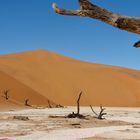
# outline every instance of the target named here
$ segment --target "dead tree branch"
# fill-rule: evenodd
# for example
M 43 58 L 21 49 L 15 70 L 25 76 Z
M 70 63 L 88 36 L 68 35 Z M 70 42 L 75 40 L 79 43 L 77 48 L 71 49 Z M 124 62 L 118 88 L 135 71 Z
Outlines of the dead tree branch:
M 97 116 L 99 115 L 94 111 L 92 106 L 90 104 L 90 107 L 93 113 Z
M 49 108 L 52 108 L 50 101 L 51 100 L 48 100 L 48 104 Z
M 80 93 L 77 100 L 77 113 L 75 113 L 73 112 L 66 117 L 71 118 L 80 118 L 81 119 L 86 117 L 80 114 L 80 101 L 82 93 L 81 91 Z
M 105 119 L 102 117 L 108 113 L 104 113 L 105 107 L 104 109 L 101 105 L 100 107 L 100 112 L 98 116 L 98 119 Z
M 89 17 L 95 19 L 96 19 L 111 25 L 114 27 L 131 32 L 138 34 L 140 34 L 140 17 L 130 16 L 121 15 L 116 13 L 114 13 L 106 9 L 105 9 L 93 4 L 87 0 L 77 0 L 79 1 L 80 9 L 78 10 L 70 10 L 59 8 L 54 2 L 53 4 L 53 8 L 56 13 L 64 15 L 77 16 Z M 140 47 L 140 42 L 134 44 L 134 47 Z
M 25 102 L 25 106 L 31 106 L 29 103 L 29 99 L 26 99 Z
M 8 100 L 10 96 L 8 94 L 9 90 L 5 90 L 3 94 L 5 95 L 1 96 L 6 99 L 7 100 Z
M 95 112 L 92 106 L 90 104 L 90 107 L 92 111 L 96 116 L 96 118 L 101 120 L 104 119 L 106 119 L 102 117 L 108 113 L 104 113 L 105 107 L 104 109 L 101 105 L 100 107 L 100 111 L 99 114 Z
M 82 93 L 83 92 L 80 92 L 77 102 L 77 115 L 81 114 L 80 113 L 80 100 Z

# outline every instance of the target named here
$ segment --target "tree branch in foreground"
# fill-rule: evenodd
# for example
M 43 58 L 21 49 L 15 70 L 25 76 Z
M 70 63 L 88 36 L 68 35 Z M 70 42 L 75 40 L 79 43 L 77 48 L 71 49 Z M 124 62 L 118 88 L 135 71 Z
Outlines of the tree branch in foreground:
M 59 8 L 54 2 L 53 4 L 53 8 L 56 13 L 64 15 L 77 16 L 89 17 L 95 19 L 96 19 L 111 25 L 117 28 L 131 32 L 138 34 L 140 34 L 140 17 L 130 16 L 126 16 L 115 13 L 112 12 L 106 9 L 100 7 L 93 4 L 87 0 L 78 0 L 80 5 L 80 9 L 78 10 L 70 10 Z M 136 43 L 135 42 L 134 47 L 140 47 L 140 41 Z

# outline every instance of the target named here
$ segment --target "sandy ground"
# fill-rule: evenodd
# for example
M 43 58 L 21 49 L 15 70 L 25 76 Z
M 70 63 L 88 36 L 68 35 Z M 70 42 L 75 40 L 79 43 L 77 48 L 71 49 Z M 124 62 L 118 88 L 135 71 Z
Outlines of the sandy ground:
M 106 112 L 108 113 L 105 120 L 98 120 L 93 117 L 94 115 L 91 111 L 89 107 L 82 107 L 81 109 L 81 113 L 85 115 L 87 115 L 87 119 L 70 119 L 62 117 L 64 116 L 72 112 L 72 111 L 76 111 L 76 107 L 69 107 L 65 108 L 42 109 L 33 109 L 19 110 L 17 111 L 13 110 L 6 112 L 0 112 L 0 140 L 67 140 L 83 139 L 88 140 L 139 140 L 140 138 L 140 108 L 107 108 Z M 28 116 L 29 120 L 25 121 L 13 119 L 13 116 Z M 95 109 L 98 113 L 99 109 L 95 107 Z

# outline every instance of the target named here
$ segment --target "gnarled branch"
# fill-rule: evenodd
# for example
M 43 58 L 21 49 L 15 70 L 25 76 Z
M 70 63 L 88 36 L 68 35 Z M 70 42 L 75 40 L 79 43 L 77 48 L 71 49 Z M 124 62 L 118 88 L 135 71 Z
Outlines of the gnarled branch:
M 60 8 L 55 4 L 53 4 L 53 8 L 56 13 L 64 15 L 79 16 L 89 17 L 95 19 L 97 19 L 113 26 L 117 28 L 131 32 L 138 34 L 140 34 L 140 17 L 128 16 L 121 15 L 116 13 L 114 13 L 110 11 L 95 5 L 91 3 L 87 0 L 78 0 L 80 5 L 80 9 L 78 10 L 68 10 Z M 136 43 L 135 42 L 134 47 L 140 47 L 140 41 Z
M 138 47 L 140 47 L 140 41 L 137 42 L 133 45 L 137 48 Z
M 105 108 L 103 108 L 101 104 L 100 109 L 100 110 L 99 114 L 94 111 L 92 106 L 90 104 L 90 107 L 92 111 L 96 116 L 96 118 L 101 120 L 106 118 L 103 118 L 104 115 L 107 115 L 107 113 L 104 113 Z

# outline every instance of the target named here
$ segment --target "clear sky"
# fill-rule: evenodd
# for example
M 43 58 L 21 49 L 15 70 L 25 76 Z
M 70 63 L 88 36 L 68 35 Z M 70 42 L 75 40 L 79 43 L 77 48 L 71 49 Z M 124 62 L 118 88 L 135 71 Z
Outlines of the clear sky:
M 77 0 L 0 0 L 0 54 L 12 53 L 30 50 L 39 49 L 46 49 L 67 56 L 86 61 L 94 62 L 104 64 L 114 65 L 126 67 L 136 69 L 140 69 L 140 50 L 132 47 L 134 43 L 140 39 L 140 35 L 119 30 L 99 21 L 88 18 L 64 16 L 60 15 L 54 13 L 51 6 L 52 2 L 56 2 L 60 6 L 66 8 L 78 9 L 78 4 Z M 140 16 L 140 0 L 90 0 L 98 5 L 118 13 L 134 16 Z

